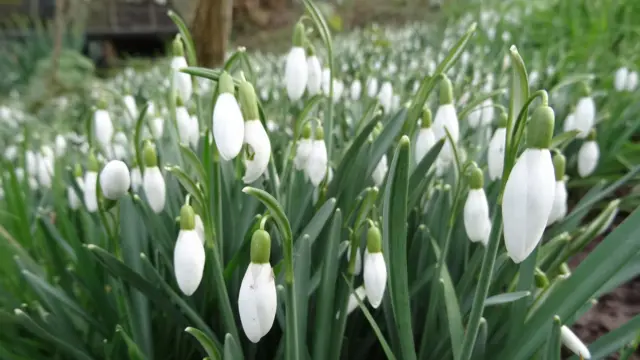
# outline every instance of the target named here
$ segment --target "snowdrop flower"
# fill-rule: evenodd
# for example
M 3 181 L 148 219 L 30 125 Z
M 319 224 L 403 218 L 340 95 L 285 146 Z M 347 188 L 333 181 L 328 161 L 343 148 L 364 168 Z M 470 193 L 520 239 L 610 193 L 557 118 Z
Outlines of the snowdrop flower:
M 82 206 L 82 202 L 77 193 L 75 189 L 71 184 L 67 188 L 67 195 L 69 206 L 72 210 L 78 210 Z M 74 171 L 74 175 L 76 183 L 80 191 L 83 192 L 84 190 L 84 180 L 82 176 L 82 169 L 77 163 Z
M 307 79 L 307 86 L 306 84 L 307 91 L 311 96 L 315 95 L 319 93 L 321 89 L 322 77 L 322 69 L 318 58 L 315 54 L 315 50 L 313 46 L 309 44 L 307 47 L 307 70 L 308 74 Z
M 158 113 L 155 114 L 155 115 L 150 121 L 149 125 L 150 131 L 155 140 L 158 140 L 162 138 L 164 131 L 164 118 Z
M 331 77 L 331 73 L 329 68 L 325 68 L 322 70 L 321 79 L 321 85 L 322 91 L 324 95 L 329 96 L 330 91 Z M 335 92 L 335 86 L 336 82 L 334 78 L 334 94 Z
M 193 149 L 197 149 L 200 138 L 200 133 L 199 122 L 197 116 L 193 115 L 190 119 L 189 139 L 189 143 L 190 145 Z
M 620 67 L 615 73 L 614 82 L 614 86 L 617 91 L 622 92 L 620 91 L 625 91 L 627 87 L 627 81 L 629 73 L 629 70 L 625 67 Z
M 190 143 L 191 122 L 191 118 L 186 108 L 183 103 L 181 98 L 178 96 L 176 103 L 176 119 L 180 143 L 187 145 Z
M 333 95 L 332 99 L 334 103 L 338 103 L 342 96 L 342 94 L 344 90 L 344 85 L 341 80 L 335 79 L 333 81 Z
M 561 328 L 561 340 L 563 344 L 575 354 L 584 359 L 590 359 L 591 355 L 587 347 L 568 327 L 563 325 Z
M 251 261 L 243 278 L 238 297 L 238 309 L 242 326 L 247 337 L 251 342 L 256 343 L 270 331 L 275 319 L 277 304 L 277 295 L 275 281 L 273 271 L 269 262 L 271 246 L 271 241 L 269 233 L 261 229 L 254 232 L 252 237 L 250 255 Z
M 554 173 L 556 182 L 555 187 L 554 198 L 551 212 L 548 221 L 548 225 L 552 224 L 563 219 L 567 212 L 567 193 L 565 179 L 564 180 L 565 174 L 566 161 L 564 156 L 558 152 L 553 157 Z
M 578 102 L 576 106 L 575 114 L 574 125 L 575 130 L 579 130 L 581 132 L 576 136 L 579 138 L 585 138 L 593 127 L 595 123 L 595 104 L 593 98 L 589 96 L 583 96 Z
M 367 249 L 364 256 L 364 285 L 369 302 L 374 308 L 378 308 L 382 301 L 387 281 L 387 270 L 383 255 L 381 251 L 381 235 L 379 229 L 373 225 L 368 229 L 367 240 Z
M 226 161 L 234 159 L 241 152 L 244 139 L 244 131 L 245 125 L 242 113 L 239 105 L 234 95 L 234 87 L 232 78 L 225 70 L 221 75 L 219 81 L 219 95 L 216 102 L 213 113 L 213 135 L 219 152 L 222 159 Z
M 132 123 L 137 119 L 138 115 L 138 111 L 137 106 L 135 100 L 132 95 L 128 94 L 123 97 L 123 101 L 127 112 L 126 116 L 124 117 L 125 125 L 130 127 Z
M 131 182 L 129 170 L 126 164 L 119 160 L 111 160 L 105 165 L 100 174 L 100 184 L 102 193 L 106 199 L 113 200 L 117 200 L 127 192 L 130 186 Z
M 386 154 L 385 153 L 377 165 L 372 174 L 372 176 L 375 186 L 380 187 L 382 184 L 388 170 L 388 163 Z
M 569 132 L 575 130 L 575 114 L 573 110 L 572 112 L 568 114 L 564 121 L 563 126 L 563 132 Z
M 301 137 L 298 141 L 295 155 L 294 160 L 294 165 L 297 170 L 302 170 L 306 169 L 308 159 L 312 149 L 311 131 L 311 127 L 309 123 L 306 123 L 302 131 Z
M 362 268 L 362 260 L 360 248 L 356 248 L 354 271 L 353 275 L 357 276 L 360 275 Z M 349 243 L 346 253 L 346 259 L 347 263 L 349 263 L 351 258 L 351 243 Z
M 184 103 L 188 102 L 192 94 L 192 80 L 190 75 L 179 70 L 188 66 L 184 53 L 182 42 L 179 35 L 173 40 L 173 57 L 171 63 L 171 68 L 173 76 L 172 79 L 175 92 L 175 96 L 179 96 Z
M 62 156 L 66 152 L 67 144 L 66 140 L 64 136 L 60 134 L 56 136 L 55 141 L 55 153 L 58 157 Z
M 481 124 L 482 126 L 486 126 L 490 125 L 493 120 L 495 110 L 493 105 L 493 101 L 490 97 L 489 99 L 485 99 L 482 103 L 481 108 Z
M 418 133 L 416 141 L 415 150 L 415 156 L 416 164 L 419 164 L 430 149 L 434 146 L 436 142 L 435 135 L 432 129 L 432 113 L 428 108 L 424 108 L 423 113 L 421 127 Z
M 205 244 L 205 234 L 204 225 L 201 216 L 197 214 L 195 216 L 195 230 L 199 237 L 203 245 Z
M 36 156 L 38 165 L 37 172 L 37 176 L 38 182 L 42 187 L 47 189 L 51 188 L 52 182 L 52 178 L 54 170 L 54 160 L 50 157 L 43 153 Z
M 246 171 L 243 180 L 247 184 L 252 183 L 265 173 L 271 156 L 271 144 L 268 136 L 262 124 L 259 119 L 259 115 L 257 101 L 253 86 L 248 81 L 243 81 L 240 85 L 239 93 L 241 106 L 245 120 L 244 127 L 244 142 L 247 146 L 245 165 L 246 165 Z
M 142 184 L 142 176 L 140 168 L 134 163 L 130 173 L 130 179 L 131 187 L 134 192 L 137 192 Z
M 293 46 L 287 56 L 285 66 L 285 85 L 288 97 L 292 101 L 296 101 L 301 98 L 306 88 L 308 77 L 308 67 L 305 55 L 305 50 L 303 46 L 305 41 L 304 28 L 302 24 L 298 23 L 294 29 Z
M 553 204 L 555 192 L 555 181 L 554 168 L 549 150 L 554 126 L 554 111 L 544 103 L 533 112 L 531 119 L 527 125 L 527 147 L 515 164 L 507 180 L 503 196 L 502 213 L 504 220 L 504 238 L 508 254 L 514 262 L 519 263 L 525 260 L 539 243 L 548 221 Z
M 373 77 L 368 79 L 367 84 L 367 94 L 370 98 L 374 98 L 378 92 L 378 82 L 377 78 Z
M 17 157 L 17 155 L 18 151 L 16 146 L 14 145 L 10 145 L 5 149 L 4 156 L 6 160 L 10 161 L 10 162 L 15 160 Z
M 454 159 L 453 147 L 446 134 L 445 128 L 449 133 L 453 142 L 457 144 L 459 137 L 459 126 L 456 111 L 453 102 L 452 86 L 450 81 L 446 76 L 441 80 L 440 89 L 440 106 L 438 107 L 433 125 L 434 132 L 436 139 L 446 139 L 445 144 L 439 156 L 445 165 L 449 163 Z
M 482 105 L 479 105 L 471 111 L 470 112 L 468 116 L 468 123 L 471 129 L 476 129 L 481 124 L 482 116 Z
M 377 98 L 386 114 L 391 110 L 393 93 L 393 89 L 391 84 L 389 81 L 385 81 L 382 85 L 378 94 Z
M 507 117 L 505 113 L 503 112 L 500 117 L 498 126 L 490 141 L 487 155 L 488 165 L 488 171 L 490 180 L 493 181 L 501 179 L 504 167 L 504 158 L 506 142 L 506 129 Z
M 99 167 L 98 162 L 93 153 L 91 153 L 88 160 L 87 167 L 85 174 L 84 181 L 84 201 L 87 211 L 91 213 L 97 211 L 98 207 L 96 182 L 97 182 Z
M 29 176 L 36 176 L 38 171 L 38 158 L 35 153 L 31 150 L 27 150 L 25 154 L 26 171 Z
M 104 151 L 109 152 L 110 147 L 112 138 L 114 134 L 114 128 L 109 114 L 106 108 L 106 103 L 102 102 L 98 106 L 98 108 L 94 114 L 94 122 L 93 126 L 95 138 L 101 146 Z
M 347 308 L 347 315 L 351 314 L 357 307 L 358 309 L 358 298 L 363 303 L 366 299 L 366 291 L 364 287 L 360 286 L 354 290 L 354 293 L 350 294 L 348 301 Z M 336 318 L 340 317 L 339 316 L 339 312 L 338 315 Z
M 350 90 L 350 94 L 351 100 L 356 101 L 360 100 L 359 99 L 361 94 L 362 88 L 360 81 L 361 80 L 356 79 L 351 83 Z
M 125 134 L 120 131 L 115 134 L 113 141 L 112 147 L 113 153 L 113 157 L 116 159 L 127 159 L 127 151 L 128 141 Z
M 464 207 L 464 224 L 467 235 L 472 242 L 481 242 L 485 247 L 488 243 L 489 237 L 491 230 L 491 220 L 489 216 L 489 207 L 485 192 L 483 188 L 484 180 L 484 176 L 481 170 L 475 165 L 469 177 L 470 189 Z
M 586 177 L 592 174 L 596 168 L 598 163 L 600 153 L 598 144 L 595 140 L 595 132 L 596 131 L 592 130 L 589 135 L 586 141 L 582 145 L 578 153 L 578 172 L 581 177 Z
M 634 71 L 630 72 L 627 78 L 626 85 L 626 90 L 629 91 L 635 91 L 638 85 L 638 72 Z
M 318 187 L 327 174 L 328 162 L 326 145 L 324 139 L 324 132 L 322 126 L 318 125 L 315 130 L 314 139 L 311 144 L 311 150 L 308 157 L 305 172 L 310 179 L 314 187 Z
M 145 166 L 143 176 L 143 188 L 148 202 L 152 210 L 157 214 L 163 211 L 165 205 L 166 195 L 166 187 L 164 178 L 158 166 L 155 148 L 151 142 L 146 142 L 143 151 L 143 157 Z
M 195 216 L 193 208 L 189 205 L 185 204 L 181 209 L 180 214 L 180 229 L 174 250 L 174 270 L 177 282 L 180 289 L 186 296 L 191 296 L 198 288 L 202 279 L 205 263 L 205 249 L 195 227 Z

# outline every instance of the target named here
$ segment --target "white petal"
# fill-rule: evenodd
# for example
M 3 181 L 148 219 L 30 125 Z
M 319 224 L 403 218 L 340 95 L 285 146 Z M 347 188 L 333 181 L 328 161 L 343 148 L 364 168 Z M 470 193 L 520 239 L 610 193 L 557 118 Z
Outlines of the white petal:
M 112 122 L 109 114 L 106 110 L 98 109 L 94 114 L 94 133 L 95 137 L 103 148 L 107 147 L 111 144 L 111 140 L 114 133 L 113 123 Z
M 364 284 L 366 291 L 367 297 L 370 303 L 374 308 L 378 308 L 382 301 L 386 287 L 387 273 L 386 265 L 384 259 L 383 254 L 379 252 L 371 254 L 365 251 L 364 264 Z
M 502 208 L 504 223 L 504 235 L 507 252 L 514 262 L 519 263 L 526 259 L 539 242 L 546 226 L 553 203 L 555 188 L 555 175 L 550 153 L 548 149 L 526 149 L 516 163 L 507 181 L 504 192 Z
M 301 47 L 292 47 L 286 59 L 285 70 L 285 83 L 288 96 L 291 101 L 296 101 L 301 98 L 306 87 L 308 75 L 307 63 L 304 49 Z
M 359 287 L 355 289 L 354 293 L 351 293 L 348 300 L 347 309 L 347 315 L 351 313 L 357 308 L 358 308 L 358 303 L 357 299 L 359 299 L 363 303 L 366 299 L 366 291 L 364 287 L 363 286 L 359 286 Z
M 445 129 L 447 129 L 454 143 L 457 143 L 459 139 L 459 125 L 457 115 L 453 104 L 447 104 L 443 105 L 440 105 L 436 113 L 433 125 L 433 129 L 436 139 L 440 139 L 447 138 L 446 142 L 440 154 L 444 162 L 448 162 L 452 161 L 454 157 L 453 148 L 447 137 Z
M 97 202 L 96 187 L 96 183 L 98 174 L 92 171 L 88 171 L 85 173 L 84 184 L 84 200 L 86 208 L 88 212 L 95 212 L 98 207 Z
M 482 110 L 481 106 L 478 106 L 471 111 L 468 116 L 468 122 L 469 126 L 473 129 L 477 128 L 480 124 L 482 116 Z
M 235 158 L 241 152 L 244 139 L 244 120 L 239 106 L 237 101 L 233 95 L 229 93 L 221 93 L 217 99 L 213 113 L 213 132 L 214 138 L 222 159 L 227 161 Z
M 580 138 L 585 138 L 593 127 L 595 122 L 595 104 L 593 98 L 589 97 L 582 97 L 578 102 L 575 113 L 575 129 L 580 131 L 577 137 Z
M 631 91 L 635 91 L 638 85 L 638 72 L 634 71 L 633 71 L 631 72 L 630 72 L 627 78 L 626 90 Z
M 491 228 L 491 223 L 489 217 L 489 210 L 487 198 L 483 189 L 470 189 L 464 208 L 464 224 L 467 235 L 472 242 L 480 242 L 486 245 L 487 244 Z
M 327 173 L 327 163 L 328 165 L 326 144 L 325 144 L 324 140 L 312 140 L 312 147 L 311 151 L 307 160 L 306 172 L 312 183 L 316 187 L 321 183 Z
M 173 71 L 173 82 L 175 89 L 180 97 L 184 103 L 188 102 L 192 94 L 192 85 L 191 76 L 185 73 L 180 72 L 179 70 L 188 66 L 186 60 L 185 56 L 177 56 L 172 58 L 171 67 Z
M 181 143 L 187 145 L 189 144 L 191 128 L 191 118 L 187 110 L 184 106 L 179 106 L 181 107 L 176 108 L 176 118 L 179 137 Z
M 164 119 L 159 116 L 154 118 L 150 121 L 150 129 L 153 136 L 156 140 L 161 139 L 163 135 L 164 131 Z
M 201 240 L 201 241 L 204 246 L 205 242 L 205 234 L 204 225 L 200 216 L 201 215 L 196 214 L 195 217 L 195 230 Z
M 359 100 L 359 99 L 361 92 L 361 85 L 360 81 L 356 79 L 351 83 L 350 94 L 352 100 L 355 101 Z
M 561 339 L 564 345 L 568 348 L 575 354 L 585 359 L 590 359 L 591 355 L 588 349 L 585 345 L 568 327 L 563 325 L 561 328 Z
M 388 170 L 387 157 L 385 153 L 374 170 L 372 174 L 372 176 L 374 183 L 377 187 L 381 186 L 384 180 L 386 174 Z
M 382 85 L 379 93 L 378 94 L 378 100 L 386 113 L 388 113 L 391 109 L 392 103 L 393 91 L 391 83 L 387 81 L 385 81 Z
M 244 138 L 244 142 L 249 145 L 253 154 L 253 159 L 246 159 L 246 171 L 243 180 L 247 184 L 255 181 L 266 171 L 271 155 L 271 146 L 269 138 L 264 128 L 259 120 L 251 120 L 245 121 Z
M 150 206 L 155 213 L 160 213 L 164 209 L 166 196 L 166 187 L 164 179 L 158 167 L 152 167 L 144 169 L 143 182 L 143 187 Z
M 356 251 L 355 267 L 355 271 L 354 275 L 359 276 L 362 270 L 362 258 L 361 253 L 359 248 L 357 248 Z M 351 244 L 349 244 L 347 249 L 346 256 L 346 260 L 348 264 L 350 262 L 351 254 Z
M 178 236 L 174 251 L 174 269 L 177 282 L 180 289 L 185 295 L 190 296 L 196 291 L 202 279 L 205 262 L 205 251 L 199 236 L 195 230 L 181 230 Z
M 487 126 L 491 124 L 493 120 L 495 111 L 493 104 L 493 100 L 491 98 L 484 100 L 482 104 L 482 110 L 481 125 L 483 126 Z
M 582 145 L 579 151 L 578 156 L 578 172 L 581 177 L 586 177 L 592 174 L 596 168 L 598 163 L 599 157 L 599 149 L 598 144 L 594 141 L 585 141 Z
M 190 119 L 189 136 L 189 142 L 190 146 L 194 149 L 197 149 L 200 138 L 200 133 L 199 122 L 196 115 L 193 116 L 192 115 Z
M 622 91 L 626 90 L 627 80 L 627 79 L 629 72 L 627 68 L 623 67 L 621 67 L 616 71 L 614 81 L 614 86 L 617 91 Z
M 112 160 L 105 165 L 100 174 L 100 184 L 102 192 L 105 198 L 112 200 L 116 200 L 123 196 L 128 191 L 131 182 L 129 170 L 125 163 L 119 160 Z
M 489 176 L 492 181 L 501 178 L 502 176 L 504 165 L 504 158 L 506 135 L 506 128 L 497 128 L 490 142 L 487 156 L 488 164 Z
M 574 113 L 570 113 L 566 118 L 563 124 L 563 130 L 564 132 L 568 132 L 576 129 L 575 119 L 575 115 Z
M 308 77 L 307 80 L 307 90 L 310 95 L 315 95 L 319 93 L 321 89 L 322 75 L 322 69 L 319 61 L 317 56 L 313 55 L 307 58 Z
M 552 224 L 557 221 L 561 220 L 565 217 L 567 210 L 567 194 L 566 185 L 564 181 L 556 181 L 553 204 L 551 212 L 549 216 L 548 225 Z
M 250 263 L 244 276 L 241 285 L 238 300 L 238 309 L 244 332 L 251 342 L 257 343 L 262 337 L 266 335 L 271 328 L 275 319 L 277 302 L 276 288 L 272 269 L 269 264 L 260 264 Z
M 137 192 L 139 188 L 142 184 L 142 176 L 140 170 L 140 168 L 136 167 L 131 169 L 131 180 L 130 178 L 132 190 Z
M 367 83 L 367 95 L 372 98 L 375 97 L 378 92 L 378 82 L 377 78 L 370 78 Z
M 311 139 L 305 139 L 303 138 L 298 141 L 296 152 L 294 159 L 294 165 L 296 169 L 301 170 L 305 168 L 307 164 L 307 161 L 311 153 L 312 147 L 312 143 Z
M 416 165 L 422 160 L 429 150 L 433 147 L 436 142 L 435 136 L 432 128 L 421 128 L 418 133 L 416 141 L 415 149 L 415 153 Z

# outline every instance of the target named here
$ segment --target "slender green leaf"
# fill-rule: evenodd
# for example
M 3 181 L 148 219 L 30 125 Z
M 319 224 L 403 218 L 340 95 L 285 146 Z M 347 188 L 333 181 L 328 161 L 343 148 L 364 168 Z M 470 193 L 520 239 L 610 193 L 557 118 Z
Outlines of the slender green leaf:
M 125 341 L 127 346 L 128 350 L 129 359 L 134 360 L 142 360 L 146 359 L 145 355 L 142 352 L 136 343 L 125 331 L 119 324 L 116 328 L 116 332 L 120 334 Z
M 552 329 L 547 340 L 546 348 L 544 356 L 544 360 L 561 360 L 561 328 L 562 324 L 560 318 L 556 315 L 553 320 L 553 324 Z
M 236 359 L 240 360 L 244 358 L 240 349 L 239 345 L 236 341 L 231 334 L 227 333 L 225 336 L 224 351 L 224 355 L 223 359 L 226 360 L 236 360 Z
M 186 327 L 185 331 L 194 337 L 198 341 L 205 351 L 211 360 L 216 360 L 221 358 L 220 353 L 213 340 L 209 338 L 206 334 L 199 330 L 195 328 L 191 327 Z
M 485 307 L 490 306 L 506 304 L 522 299 L 531 295 L 530 291 L 518 291 L 516 292 L 506 293 L 495 295 L 490 297 L 485 300 Z

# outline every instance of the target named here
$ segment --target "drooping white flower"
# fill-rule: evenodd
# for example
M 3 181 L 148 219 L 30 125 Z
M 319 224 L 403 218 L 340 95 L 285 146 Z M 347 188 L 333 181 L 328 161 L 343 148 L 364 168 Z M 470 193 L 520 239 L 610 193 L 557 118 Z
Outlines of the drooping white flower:
M 142 175 L 139 167 L 135 166 L 131 169 L 130 176 L 131 187 L 134 192 L 137 192 L 142 184 Z
M 294 30 L 294 43 L 286 58 L 285 69 L 285 85 L 288 97 L 292 101 L 296 101 L 301 98 L 306 88 L 308 76 L 308 69 L 305 51 L 303 47 L 304 43 L 304 28 L 301 23 L 298 23 Z
M 114 130 L 112 121 L 108 112 L 104 108 L 100 108 L 95 111 L 94 116 L 94 135 L 96 139 L 105 151 L 110 147 L 111 141 L 114 134 Z
M 493 100 L 490 98 L 484 100 L 481 107 L 482 107 L 482 111 L 481 124 L 483 126 L 489 126 L 493 120 L 495 111 L 493 104 Z
M 269 262 L 270 252 L 270 236 L 265 230 L 258 230 L 252 235 L 251 254 L 251 261 L 243 278 L 238 297 L 238 309 L 243 329 L 247 337 L 251 342 L 256 343 L 269 332 L 275 319 L 277 304 L 277 295 L 275 281 L 273 271 Z
M 564 121 L 563 126 L 563 131 L 565 132 L 569 132 L 576 129 L 575 120 L 575 114 L 576 113 L 572 112 L 567 115 L 567 116 Z
M 559 152 L 553 155 L 554 172 L 556 181 L 552 209 L 548 221 L 548 226 L 563 219 L 567 212 L 567 193 L 565 179 L 566 158 Z
M 271 144 L 268 135 L 259 119 L 259 115 L 257 101 L 254 88 L 248 81 L 242 81 L 239 87 L 239 95 L 242 106 L 243 115 L 245 119 L 244 128 L 244 142 L 247 146 L 245 161 L 246 170 L 242 180 L 247 184 L 255 182 L 267 169 L 271 154 Z
M 35 153 L 31 150 L 27 150 L 25 154 L 25 162 L 27 175 L 34 177 L 37 175 L 38 169 L 38 159 Z
M 148 141 L 143 148 L 143 157 L 145 164 L 142 182 L 143 189 L 148 202 L 152 210 L 157 214 L 163 211 L 166 199 L 166 185 L 162 173 L 158 167 L 156 151 L 153 145 Z
M 590 359 L 591 355 L 587 347 L 568 327 L 563 325 L 561 328 L 561 340 L 563 344 L 575 354 L 585 359 Z
M 578 153 L 578 173 L 582 178 L 586 177 L 592 174 L 595 170 L 597 166 L 599 159 L 600 153 L 598 143 L 594 140 L 586 140 L 582 145 Z
M 184 53 L 182 42 L 178 35 L 173 42 L 173 57 L 171 62 L 172 78 L 174 88 L 177 96 L 181 98 L 184 103 L 187 103 L 190 99 L 193 89 L 192 80 L 190 75 L 182 72 L 180 70 L 189 66 L 188 65 Z
M 322 91 L 324 95 L 329 96 L 330 91 L 331 77 L 331 73 L 329 68 L 325 68 L 322 70 L 321 79 L 321 85 Z M 334 88 L 335 86 L 335 79 L 334 81 Z M 335 93 L 335 88 L 334 91 Z
M 419 131 L 417 137 L 415 147 L 415 158 L 416 164 L 420 163 L 420 162 L 428 152 L 436 143 L 435 135 L 431 126 L 431 112 L 427 109 L 429 116 L 429 123 L 425 124 L 424 116 L 423 119 L 422 126 Z
M 470 128 L 475 129 L 481 124 L 482 116 L 482 110 L 481 105 L 475 108 L 469 112 L 468 118 L 467 118 Z
M 116 200 L 123 196 L 129 189 L 131 182 L 129 170 L 126 164 L 119 160 L 111 160 L 105 165 L 100 174 L 100 184 L 102 192 L 105 198 L 112 200 Z
M 581 97 L 576 106 L 574 124 L 575 129 L 581 132 L 576 136 L 579 138 L 585 138 L 593 127 L 595 123 L 595 104 L 593 98 L 589 96 Z
M 309 123 L 306 123 L 302 131 L 301 137 L 297 143 L 296 153 L 294 159 L 294 165 L 297 170 L 305 170 L 307 165 L 307 161 L 311 152 L 312 148 L 311 131 L 311 127 Z
M 190 119 L 189 138 L 189 142 L 190 146 L 194 149 L 197 149 L 200 138 L 200 131 L 199 122 L 197 116 L 193 115 Z
M 195 216 L 195 230 L 201 240 L 201 241 L 204 246 L 205 242 L 205 234 L 204 225 L 201 216 L 197 214 Z
M 387 273 L 386 264 L 381 249 L 381 236 L 378 227 L 370 227 L 367 236 L 367 249 L 364 256 L 364 274 L 363 274 L 365 290 L 370 304 L 375 308 L 379 307 L 383 298 L 387 280 Z
M 149 125 L 150 131 L 154 139 L 158 140 L 162 138 L 164 131 L 164 119 L 161 115 L 157 114 L 157 115 L 153 117 L 150 121 Z
M 51 188 L 52 183 L 52 179 L 54 171 L 54 163 L 53 159 L 48 156 L 44 154 L 39 154 L 36 156 L 38 167 L 37 172 L 37 176 L 38 182 L 42 187 L 47 189 Z
M 372 176 L 374 183 L 377 187 L 381 186 L 388 170 L 388 168 L 387 157 L 385 153 L 377 165 L 372 174 Z
M 358 309 L 358 298 L 361 302 L 365 301 L 367 296 L 365 288 L 362 286 L 360 286 L 354 290 L 354 293 L 351 293 L 348 300 L 347 309 L 347 315 L 351 314 L 357 307 Z
M 234 95 L 234 87 L 231 76 L 224 71 L 220 76 L 219 85 L 220 94 L 217 99 L 213 113 L 213 133 L 216 145 L 220 153 L 221 158 L 226 161 L 234 159 L 241 152 L 244 139 L 245 126 L 243 116 L 239 105 Z
M 503 113 L 499 124 L 490 141 L 487 155 L 488 165 L 488 171 L 490 180 L 493 181 L 501 179 L 504 167 L 504 158 L 506 142 L 506 114 Z
M 64 136 L 60 134 L 58 134 L 55 139 L 55 153 L 57 157 L 63 156 L 66 151 L 67 145 L 67 144 L 66 140 Z
M 359 99 L 361 94 L 362 88 L 360 80 L 356 79 L 351 83 L 350 90 L 350 94 L 351 100 L 356 101 L 360 100 Z
M 188 205 L 184 205 L 181 210 L 180 215 L 180 230 L 174 250 L 174 270 L 177 282 L 180 289 L 186 296 L 191 296 L 198 288 L 202 279 L 205 263 L 205 251 L 201 240 L 195 228 L 195 218 L 193 208 Z
M 385 112 L 388 113 L 391 109 L 393 97 L 393 89 L 391 84 L 389 81 L 385 81 L 382 85 L 378 94 L 377 98 Z
M 628 68 L 624 67 L 620 67 L 622 68 L 617 69 L 615 73 L 614 82 L 614 86 L 617 91 L 622 92 L 620 91 L 625 91 L 627 88 L 627 81 L 629 73 L 629 72 Z
M 305 170 L 314 187 L 318 187 L 327 174 L 328 164 L 326 145 L 324 139 L 324 132 L 321 126 L 317 126 L 315 130 L 314 139 L 311 143 L 311 150 L 308 157 Z
M 17 155 L 18 151 L 16 146 L 14 145 L 9 145 L 5 150 L 4 155 L 5 159 L 9 161 L 14 161 L 17 157 Z
M 368 79 L 366 86 L 367 86 L 367 94 L 370 98 L 374 98 L 378 92 L 378 82 L 377 78 L 373 77 Z
M 127 126 L 131 126 L 132 123 L 137 119 L 138 115 L 138 111 L 137 106 L 135 100 L 131 95 L 128 94 L 123 97 L 123 100 L 127 113 L 124 118 L 125 124 Z
M 322 70 L 321 65 L 318 58 L 315 54 L 310 54 L 307 58 L 307 67 L 308 71 L 307 84 L 307 89 L 308 93 L 312 96 L 317 94 L 321 91 L 322 75 Z
M 519 263 L 526 259 L 538 244 L 546 227 L 553 203 L 555 188 L 555 180 L 554 169 L 549 148 L 553 132 L 554 118 L 553 110 L 549 106 L 542 105 L 535 110 L 528 124 L 527 147 L 515 164 L 507 180 L 503 196 L 502 211 L 504 222 L 504 238 L 508 254 L 514 262 Z
M 119 131 L 114 135 L 112 147 L 113 151 L 113 158 L 122 160 L 127 158 L 128 152 L 127 148 L 129 145 L 126 135 L 121 131 Z
M 638 85 L 638 72 L 636 71 L 631 71 L 627 77 L 626 88 L 627 91 L 635 91 Z
M 98 207 L 97 199 L 96 186 L 98 175 L 97 171 L 93 170 L 91 165 L 89 165 L 85 173 L 84 182 L 84 200 L 85 206 L 88 212 L 93 212 L 97 211 Z
M 179 138 L 181 143 L 187 145 L 190 143 L 191 123 L 191 118 L 186 108 L 181 103 L 180 97 L 178 99 L 179 106 L 177 104 L 176 111 L 176 118 Z
M 487 199 L 483 187 L 483 173 L 479 168 L 475 167 L 472 171 L 469 179 L 470 185 L 470 189 L 465 204 L 463 213 L 465 230 L 467 235 L 472 242 L 480 242 L 486 247 L 491 230 L 491 220 L 489 216 L 489 208 Z
M 453 146 L 449 140 L 446 133 L 448 131 L 455 145 L 458 143 L 459 137 L 459 125 L 456 111 L 453 102 L 451 83 L 449 79 L 445 77 L 441 82 L 441 88 L 440 105 L 437 110 L 433 124 L 434 134 L 437 140 L 445 138 L 446 141 L 441 152 L 440 151 L 439 157 L 445 165 L 446 164 L 450 163 L 454 158 Z
M 79 197 L 75 189 L 71 184 L 67 188 L 67 195 L 69 206 L 73 210 L 78 210 L 82 205 L 82 201 Z M 83 194 L 84 190 L 84 180 L 82 176 L 82 171 L 81 166 L 77 165 L 74 171 L 75 181 L 79 189 Z

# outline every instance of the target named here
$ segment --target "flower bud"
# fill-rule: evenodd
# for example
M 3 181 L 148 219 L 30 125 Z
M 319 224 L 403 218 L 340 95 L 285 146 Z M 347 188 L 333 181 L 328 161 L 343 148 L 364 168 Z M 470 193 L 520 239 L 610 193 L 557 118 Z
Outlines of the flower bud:
M 220 93 L 216 102 L 213 113 L 213 135 L 221 158 L 226 161 L 234 159 L 240 153 L 244 139 L 244 121 L 240 107 L 234 95 L 234 87 L 232 77 L 224 70 L 220 77 L 219 84 Z
M 591 355 L 588 349 L 585 345 L 568 327 L 563 325 L 561 328 L 561 340 L 563 344 L 573 352 L 573 353 L 586 360 L 591 358 Z
M 102 192 L 105 198 L 111 200 L 117 200 L 127 192 L 130 186 L 130 175 L 129 170 L 126 164 L 119 160 L 112 160 L 106 164 L 100 174 L 100 184 Z
M 268 264 L 269 262 L 271 250 L 271 241 L 269 233 L 264 230 L 259 229 L 254 232 L 252 236 L 250 253 L 251 263 L 260 264 Z
M 382 300 L 386 286 L 387 276 L 387 271 L 385 261 L 381 249 L 381 237 L 380 232 L 376 226 L 371 226 L 368 231 L 367 236 L 367 250 L 364 257 L 364 284 L 367 296 L 371 305 L 375 308 L 378 308 Z
M 553 109 L 549 106 L 541 105 L 535 109 L 527 126 L 528 133 L 527 134 L 527 148 L 545 149 L 549 149 L 552 140 L 555 118 Z
M 440 82 L 440 96 L 439 101 L 440 105 L 451 104 L 453 103 L 453 95 L 452 84 L 449 78 L 445 75 L 443 75 L 443 77 L 441 81 Z

